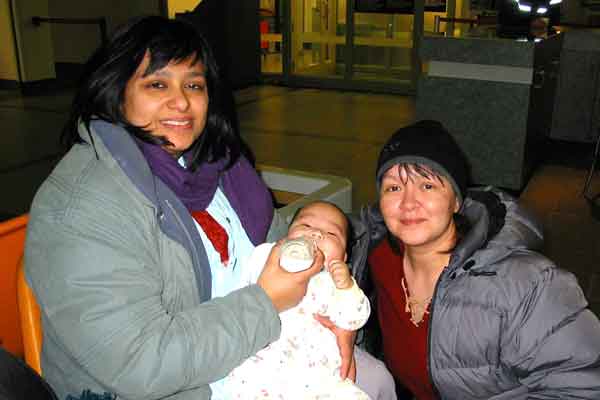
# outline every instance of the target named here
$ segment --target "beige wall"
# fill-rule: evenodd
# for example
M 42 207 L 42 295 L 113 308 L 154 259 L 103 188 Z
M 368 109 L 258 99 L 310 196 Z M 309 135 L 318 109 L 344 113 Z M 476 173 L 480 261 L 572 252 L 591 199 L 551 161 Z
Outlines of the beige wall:
M 92 1 L 70 0 L 49 0 L 50 16 L 55 17 L 88 18 L 107 17 L 107 30 L 109 34 L 118 26 L 124 23 L 131 17 L 141 15 L 156 15 L 160 13 L 158 0 L 112 0 Z M 53 46 L 56 62 L 84 63 L 92 53 L 101 43 L 101 37 L 98 25 L 65 25 L 53 24 L 51 28 L 53 40 Z
M 10 0 L 0 0 L 0 80 L 5 80 L 18 81 L 18 76 L 15 45 L 12 27 L 12 22 L 10 16 Z
M 180 12 L 191 11 L 202 1 L 200 0 L 168 0 L 168 12 L 169 18 L 174 18 L 175 14 Z M 242 0 L 235 0 L 238 1 L 244 1 Z
M 47 0 L 12 0 L 13 4 L 15 22 L 19 56 L 21 69 L 21 75 L 24 82 L 29 82 L 47 79 L 51 79 L 55 77 L 54 63 L 54 54 L 52 46 L 52 36 L 50 28 L 47 23 L 37 27 L 32 24 L 31 19 L 34 16 L 44 16 L 48 15 L 48 4 Z

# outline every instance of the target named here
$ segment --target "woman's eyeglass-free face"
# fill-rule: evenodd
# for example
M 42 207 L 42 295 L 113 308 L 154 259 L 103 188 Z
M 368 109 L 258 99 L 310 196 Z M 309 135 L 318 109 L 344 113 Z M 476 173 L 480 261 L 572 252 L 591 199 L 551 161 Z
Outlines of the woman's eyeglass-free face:
M 387 227 L 392 234 L 407 246 L 431 246 L 436 250 L 436 245 L 447 246 L 447 241 L 454 233 L 453 214 L 459 210 L 459 204 L 451 185 L 445 177 L 430 176 L 426 177 L 407 168 L 399 168 L 395 166 L 386 171 L 382 179 L 380 194 L 380 208 Z
M 176 62 L 171 62 L 161 69 L 144 76 L 149 63 L 148 53 L 126 85 L 123 104 L 123 111 L 129 123 L 142 128 L 154 136 L 166 138 L 171 144 L 162 147 L 174 157 L 178 157 L 193 144 L 202 133 L 206 124 L 209 99 L 204 66 L 200 61 L 192 65 L 192 58 Z

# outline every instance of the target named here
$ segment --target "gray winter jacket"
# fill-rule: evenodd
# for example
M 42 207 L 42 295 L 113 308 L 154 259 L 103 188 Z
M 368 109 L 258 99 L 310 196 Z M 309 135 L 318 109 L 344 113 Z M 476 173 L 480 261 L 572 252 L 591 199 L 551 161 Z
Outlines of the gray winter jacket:
M 69 394 L 79 397 L 85 388 L 100 394 L 108 392 L 128 400 L 140 399 L 201 400 L 210 398 L 209 383 L 220 379 L 248 357 L 279 337 L 280 325 L 278 314 L 265 292 L 257 284 L 238 290 L 225 297 L 211 300 L 211 275 L 203 244 L 191 217 L 183 205 L 164 184 L 153 176 L 143 156 L 129 135 L 116 126 L 97 121 L 92 123 L 93 145 L 76 144 L 61 161 L 39 190 L 32 205 L 27 234 L 25 261 L 26 275 L 42 309 L 43 337 L 42 372 L 62 400 Z M 80 133 L 87 142 L 92 141 L 84 128 Z
M 470 222 L 471 229 L 453 252 L 448 266 L 439 278 L 430 307 L 430 325 L 428 345 L 428 367 L 433 384 L 442 399 L 466 400 L 471 399 L 600 399 L 600 322 L 587 306 L 583 293 L 572 274 L 556 267 L 550 260 L 531 250 L 542 244 L 541 230 L 517 203 L 507 195 L 498 193 L 506 209 L 505 223 L 497 234 L 488 238 L 492 217 L 485 204 L 467 197 L 462 212 Z M 355 277 L 364 290 L 368 291 L 368 268 L 366 260 L 368 253 L 387 233 L 383 220 L 376 207 L 364 208 L 359 218 L 352 219 L 357 242 L 354 248 L 352 263 Z M 501 204 L 496 196 L 490 204 L 497 209 Z M 488 187 L 482 198 L 489 199 Z

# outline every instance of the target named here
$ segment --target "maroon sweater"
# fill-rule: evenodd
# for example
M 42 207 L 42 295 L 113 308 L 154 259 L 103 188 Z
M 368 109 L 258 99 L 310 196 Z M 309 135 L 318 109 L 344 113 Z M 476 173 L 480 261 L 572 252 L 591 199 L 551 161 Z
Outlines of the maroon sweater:
M 405 311 L 405 299 L 401 283 L 404 276 L 402 255 L 394 253 L 387 240 L 383 240 L 370 254 L 368 260 L 370 267 L 370 273 L 376 289 L 378 318 L 381 329 L 385 362 L 395 379 L 411 391 L 418 400 L 431 400 L 436 399 L 427 369 L 427 336 L 429 325 L 429 314 L 425 315 L 423 320 L 417 328 L 410 320 L 411 314 Z

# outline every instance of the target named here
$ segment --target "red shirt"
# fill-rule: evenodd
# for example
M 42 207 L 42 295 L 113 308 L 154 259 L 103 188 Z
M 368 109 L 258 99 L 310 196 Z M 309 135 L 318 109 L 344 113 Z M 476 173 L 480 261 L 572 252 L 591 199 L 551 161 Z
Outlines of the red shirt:
M 370 267 L 370 272 L 377 294 L 377 304 L 378 318 L 382 334 L 384 356 L 387 366 L 394 377 L 413 393 L 417 400 L 431 400 L 436 399 L 428 373 L 427 360 L 427 338 L 429 323 L 429 315 L 425 314 L 424 318 L 417 328 L 410 320 L 411 313 L 405 311 L 405 298 L 401 283 L 404 276 L 403 265 L 403 256 L 393 252 L 388 241 L 384 240 L 370 254 L 368 260 Z

